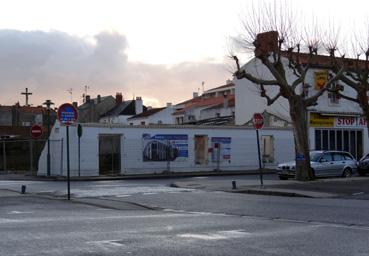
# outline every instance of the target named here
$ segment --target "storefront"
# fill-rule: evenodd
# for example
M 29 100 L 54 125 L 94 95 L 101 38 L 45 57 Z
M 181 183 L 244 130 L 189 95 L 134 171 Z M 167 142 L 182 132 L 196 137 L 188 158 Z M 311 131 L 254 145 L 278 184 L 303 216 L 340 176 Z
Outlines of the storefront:
M 366 124 L 366 119 L 359 116 L 343 116 L 328 114 L 310 113 L 310 118 L 309 122 L 310 126 L 310 144 L 312 149 L 319 150 L 340 150 L 349 152 L 358 159 L 362 158 L 363 153 L 369 151 L 368 143 L 369 145 Z

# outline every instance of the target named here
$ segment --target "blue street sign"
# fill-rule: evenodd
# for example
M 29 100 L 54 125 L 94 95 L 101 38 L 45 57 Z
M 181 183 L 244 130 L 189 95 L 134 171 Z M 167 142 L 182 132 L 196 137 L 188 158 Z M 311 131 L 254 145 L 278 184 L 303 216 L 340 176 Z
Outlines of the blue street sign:
M 58 110 L 58 119 L 62 124 L 69 125 L 74 124 L 78 119 L 78 112 L 76 108 L 71 104 L 67 103 L 65 103 L 61 105 Z

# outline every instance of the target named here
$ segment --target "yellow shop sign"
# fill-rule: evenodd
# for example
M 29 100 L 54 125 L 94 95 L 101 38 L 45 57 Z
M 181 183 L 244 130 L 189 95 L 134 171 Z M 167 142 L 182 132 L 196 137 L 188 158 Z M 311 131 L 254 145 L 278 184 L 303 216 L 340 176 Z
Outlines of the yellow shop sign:
M 320 90 L 324 88 L 326 83 L 327 83 L 328 79 L 328 72 L 326 71 L 318 71 L 314 73 L 315 75 L 315 88 L 316 90 Z
M 309 123 L 310 127 L 334 127 L 334 121 L 335 121 L 334 117 L 328 116 L 323 116 L 317 113 L 310 113 L 310 121 Z

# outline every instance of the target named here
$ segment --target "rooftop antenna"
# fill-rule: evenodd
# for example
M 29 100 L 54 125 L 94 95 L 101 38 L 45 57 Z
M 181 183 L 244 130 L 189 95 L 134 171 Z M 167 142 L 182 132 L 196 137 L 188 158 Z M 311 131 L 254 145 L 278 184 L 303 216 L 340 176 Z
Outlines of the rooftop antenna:
M 91 88 L 87 85 L 85 85 L 84 88 L 84 92 L 82 96 L 83 100 L 83 102 L 86 102 L 86 97 L 88 94 L 88 90 Z
M 28 88 L 25 88 L 25 92 L 21 92 L 22 95 L 25 95 L 26 100 L 25 101 L 25 106 L 30 106 L 28 102 L 29 96 L 30 95 L 32 95 L 32 93 L 28 91 Z
M 73 88 L 68 89 L 67 91 L 70 95 L 71 101 L 69 102 L 73 102 Z

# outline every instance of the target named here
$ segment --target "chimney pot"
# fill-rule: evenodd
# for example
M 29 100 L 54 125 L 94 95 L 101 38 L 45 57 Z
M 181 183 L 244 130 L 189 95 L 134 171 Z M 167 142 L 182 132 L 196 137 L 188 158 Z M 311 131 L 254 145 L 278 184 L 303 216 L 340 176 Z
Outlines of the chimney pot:
M 269 31 L 263 33 L 257 34 L 256 39 L 254 42 L 255 50 L 255 56 L 257 57 L 268 54 L 270 52 L 277 52 L 278 50 L 278 32 L 276 31 Z
M 117 91 L 116 96 L 116 104 L 119 104 L 123 102 L 123 97 L 122 93 L 118 93 Z

